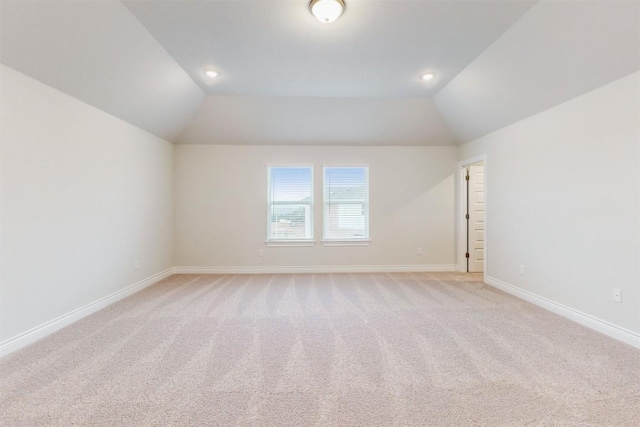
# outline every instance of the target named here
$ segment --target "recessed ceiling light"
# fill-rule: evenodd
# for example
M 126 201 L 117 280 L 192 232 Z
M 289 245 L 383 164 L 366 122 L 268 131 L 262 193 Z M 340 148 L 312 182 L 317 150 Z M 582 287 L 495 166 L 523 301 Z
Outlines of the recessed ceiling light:
M 435 74 L 431 72 L 427 72 L 429 73 L 424 73 L 419 76 L 421 80 L 427 81 L 433 79 L 435 76 Z
M 205 74 L 209 77 L 214 78 L 218 77 L 220 74 L 220 73 L 214 70 L 208 69 L 210 70 L 205 70 Z
M 329 23 L 333 22 L 342 15 L 346 6 L 344 0 L 310 0 L 309 9 L 312 15 L 318 19 L 321 23 Z

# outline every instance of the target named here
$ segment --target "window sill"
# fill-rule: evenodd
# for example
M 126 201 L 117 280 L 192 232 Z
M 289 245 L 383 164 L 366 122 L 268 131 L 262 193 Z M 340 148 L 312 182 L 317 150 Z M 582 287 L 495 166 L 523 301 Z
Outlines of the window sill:
M 354 239 L 350 240 L 322 240 L 323 246 L 369 246 L 371 243 L 371 239 Z
M 267 246 L 274 247 L 311 247 L 315 245 L 316 241 L 314 240 L 268 240 L 264 242 Z

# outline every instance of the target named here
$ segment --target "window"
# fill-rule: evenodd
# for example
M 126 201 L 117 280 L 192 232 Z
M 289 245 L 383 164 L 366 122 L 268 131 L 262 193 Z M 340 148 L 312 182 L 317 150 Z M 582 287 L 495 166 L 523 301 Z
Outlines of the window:
M 323 239 L 326 241 L 369 242 L 369 204 L 368 167 L 324 167 L 324 232 Z
M 313 237 L 313 167 L 268 167 L 268 230 L 267 241 L 312 241 Z

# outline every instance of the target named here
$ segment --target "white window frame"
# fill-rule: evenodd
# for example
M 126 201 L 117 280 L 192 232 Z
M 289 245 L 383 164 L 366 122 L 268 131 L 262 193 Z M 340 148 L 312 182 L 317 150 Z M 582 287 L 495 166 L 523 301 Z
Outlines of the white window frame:
M 314 238 L 314 211 L 315 207 L 314 168 L 314 164 L 267 164 L 267 210 L 266 214 L 267 226 L 267 233 L 265 243 L 268 246 L 292 246 L 303 247 L 314 246 L 316 242 Z M 271 168 L 307 168 L 311 170 L 311 198 L 309 202 L 310 210 L 310 223 L 311 237 L 307 239 L 271 239 L 271 215 L 273 202 L 271 199 Z M 274 202 L 277 204 L 306 204 L 299 202 Z
M 370 223 L 370 164 L 322 164 L 322 176 L 323 180 L 322 185 L 322 207 L 323 227 L 322 242 L 323 246 L 367 246 L 371 244 Z M 325 216 L 326 214 L 325 185 L 326 181 L 326 168 L 363 168 L 366 170 L 367 190 L 365 201 L 366 210 L 366 214 L 364 219 L 365 223 L 365 227 L 366 237 L 346 239 L 331 239 L 326 237 L 326 227 L 327 221 Z

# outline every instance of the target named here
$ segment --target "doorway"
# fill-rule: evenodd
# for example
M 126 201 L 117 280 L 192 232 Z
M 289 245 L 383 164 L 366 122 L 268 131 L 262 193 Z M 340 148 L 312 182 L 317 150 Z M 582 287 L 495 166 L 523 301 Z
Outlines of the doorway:
M 486 203 L 486 157 L 482 157 L 460 162 L 460 209 L 459 220 L 458 270 L 463 272 L 476 273 L 484 273 L 486 269 L 486 213 L 485 209 Z

